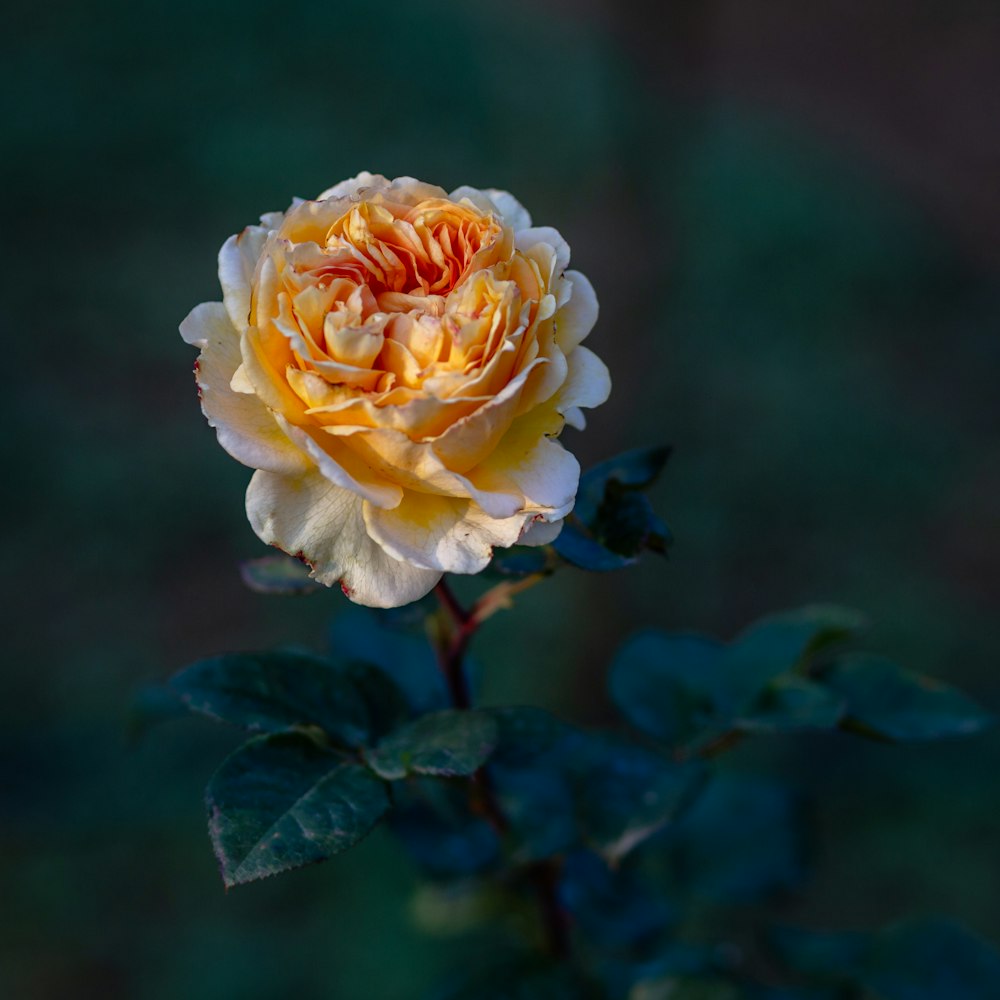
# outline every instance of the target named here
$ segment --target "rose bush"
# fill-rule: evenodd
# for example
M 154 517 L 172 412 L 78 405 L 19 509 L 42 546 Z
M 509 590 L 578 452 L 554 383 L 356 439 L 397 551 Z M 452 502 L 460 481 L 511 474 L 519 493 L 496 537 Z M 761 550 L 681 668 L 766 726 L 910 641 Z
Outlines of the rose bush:
M 582 408 L 602 404 L 611 389 L 607 368 L 581 342 L 594 326 L 599 306 L 586 277 L 568 269 L 570 248 L 554 228 L 533 227 L 527 211 L 507 192 L 462 187 L 451 193 L 411 178 L 388 179 L 364 173 L 282 213 L 272 213 L 225 242 L 218 259 L 223 303 L 202 303 L 180 324 L 184 341 L 202 348 L 195 371 L 204 413 L 229 454 L 256 470 L 247 489 L 247 515 L 259 538 L 307 561 L 318 581 L 340 584 L 351 599 L 372 606 L 399 606 L 425 595 L 445 572 L 474 573 L 485 567 L 495 546 L 546 543 L 554 538 L 575 500 L 579 463 L 556 439 L 565 424 L 583 427 Z

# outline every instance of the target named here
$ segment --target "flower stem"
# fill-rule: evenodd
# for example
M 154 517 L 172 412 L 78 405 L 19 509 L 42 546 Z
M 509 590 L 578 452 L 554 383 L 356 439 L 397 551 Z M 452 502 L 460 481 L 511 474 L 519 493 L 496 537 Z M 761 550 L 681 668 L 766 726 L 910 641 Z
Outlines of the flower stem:
M 535 574 L 520 581 L 501 584 L 484 594 L 469 611 L 462 606 L 443 577 L 435 588 L 440 604 L 452 620 L 451 635 L 438 643 L 438 658 L 448 686 L 453 706 L 458 709 L 469 709 L 473 706 L 464 664 L 464 657 L 471 639 L 483 621 L 502 608 L 510 606 L 510 597 L 543 580 L 546 574 Z M 570 954 L 569 920 L 558 897 L 559 863 L 555 858 L 532 863 L 525 872 L 536 894 L 546 941 L 546 949 L 555 959 L 567 959 Z M 472 777 L 474 803 L 500 836 L 509 829 L 509 823 L 500 805 L 488 769 L 480 768 Z

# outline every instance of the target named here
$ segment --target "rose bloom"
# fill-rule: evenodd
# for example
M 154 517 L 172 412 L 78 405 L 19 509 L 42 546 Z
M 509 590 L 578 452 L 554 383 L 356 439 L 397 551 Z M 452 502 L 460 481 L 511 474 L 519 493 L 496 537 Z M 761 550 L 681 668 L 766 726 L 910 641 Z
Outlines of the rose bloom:
M 607 368 L 582 342 L 597 321 L 598 305 L 590 282 L 569 266 L 569 247 L 555 229 L 533 226 L 526 210 L 507 192 L 462 187 L 451 193 L 408 177 L 394 179 L 363 173 L 281 213 L 271 213 L 224 243 L 218 259 L 223 303 L 201 303 L 181 323 L 182 338 L 202 350 L 195 369 L 203 410 L 223 447 L 235 458 L 255 470 L 246 495 L 247 516 L 258 537 L 305 561 L 318 581 L 339 584 L 353 601 L 372 606 L 401 606 L 426 594 L 445 572 L 473 574 L 487 566 L 495 546 L 544 544 L 554 539 L 575 500 L 579 463 L 556 439 L 565 425 L 584 427 L 582 408 L 600 405 L 611 391 Z

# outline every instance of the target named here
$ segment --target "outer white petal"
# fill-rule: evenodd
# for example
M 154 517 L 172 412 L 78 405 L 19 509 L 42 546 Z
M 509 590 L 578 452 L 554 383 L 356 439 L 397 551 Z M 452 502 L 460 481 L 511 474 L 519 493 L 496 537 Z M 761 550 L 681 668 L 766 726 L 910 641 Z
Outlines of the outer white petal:
M 568 373 L 566 379 L 552 400 L 556 410 L 566 418 L 567 423 L 576 426 L 570 418 L 576 418 L 580 408 L 594 408 L 601 405 L 608 399 L 611 389 L 610 373 L 603 361 L 587 348 L 579 346 L 568 357 Z
M 225 305 L 234 326 L 241 334 L 248 328 L 251 303 L 251 286 L 257 264 L 270 231 L 262 226 L 248 226 L 242 233 L 232 236 L 223 244 L 218 257 L 218 273 Z
M 570 262 L 570 249 L 568 244 L 558 231 L 551 227 L 535 227 L 519 230 L 515 235 L 515 246 L 519 251 L 526 252 L 539 245 L 545 245 L 551 247 L 555 252 L 555 274 L 559 275 L 563 273 Z
M 517 419 L 489 458 L 468 474 L 470 481 L 483 493 L 507 493 L 515 491 L 525 498 L 523 510 L 546 513 L 546 520 L 554 520 L 564 516 L 572 509 L 579 481 L 580 469 L 578 461 L 557 441 L 548 436 L 561 430 L 563 419 L 553 412 L 534 411 Z
M 322 192 L 315 200 L 319 201 L 334 198 L 350 197 L 358 192 L 361 188 L 368 187 L 384 188 L 389 186 L 389 180 L 381 175 L 374 175 L 367 171 L 363 171 L 355 177 L 342 181 Z
M 523 514 L 500 520 L 488 517 L 474 502 L 464 499 L 407 491 L 401 504 L 392 510 L 382 510 L 369 504 L 364 505 L 365 522 L 369 533 L 388 553 L 398 559 L 433 570 L 466 574 L 477 573 L 487 565 L 492 557 L 493 546 L 509 547 L 518 540 L 526 519 Z
M 498 209 L 505 224 L 510 226 L 517 232 L 532 227 L 532 220 L 530 214 L 518 200 L 507 191 L 498 189 L 486 189 L 484 192 Z
M 552 521 L 539 519 L 529 523 L 518 540 L 518 544 L 529 546 L 541 546 L 549 544 L 557 538 L 563 527 L 564 522 L 562 518 Z
M 420 568 L 394 559 L 370 537 L 365 528 L 362 510 L 363 500 L 355 494 L 332 484 L 317 471 L 310 471 L 298 477 L 281 476 L 266 472 L 255 472 L 247 491 L 247 514 L 253 529 L 262 540 L 307 561 L 315 578 L 328 586 L 339 582 L 351 601 L 373 607 L 398 607 L 418 599 L 430 591 L 441 577 L 440 571 Z
M 587 337 L 597 322 L 599 310 L 596 294 L 589 280 L 580 272 L 568 269 L 563 277 L 572 285 L 570 298 L 556 315 L 556 340 L 560 347 L 568 354 Z
M 288 439 L 270 411 L 257 396 L 232 391 L 231 384 L 234 374 L 241 364 L 240 339 L 222 303 L 203 303 L 193 309 L 180 326 L 181 337 L 188 343 L 201 348 L 196 371 L 202 407 L 210 425 L 216 428 L 219 443 L 231 455 L 245 465 L 274 472 L 292 473 L 304 470 L 313 464 L 308 457 Z

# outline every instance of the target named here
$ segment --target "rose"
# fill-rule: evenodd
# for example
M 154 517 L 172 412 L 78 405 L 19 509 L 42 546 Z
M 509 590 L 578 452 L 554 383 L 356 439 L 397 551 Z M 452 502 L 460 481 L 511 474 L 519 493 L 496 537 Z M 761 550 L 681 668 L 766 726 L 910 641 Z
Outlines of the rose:
M 184 341 L 202 348 L 195 368 L 202 408 L 225 450 L 255 471 L 245 497 L 249 521 L 260 538 L 308 562 L 314 577 L 327 585 L 339 581 L 350 599 L 372 606 L 398 606 L 424 596 L 445 572 L 472 574 L 486 567 L 495 546 L 548 543 L 574 503 L 579 477 L 578 461 L 555 440 L 565 423 L 583 428 L 582 408 L 604 402 L 611 387 L 605 364 L 580 344 L 597 320 L 597 301 L 588 279 L 568 268 L 569 246 L 553 228 L 534 228 L 526 210 L 507 192 L 462 187 L 451 193 L 405 176 L 392 181 L 364 172 L 309 201 L 296 200 L 286 213 L 272 213 L 225 242 L 218 259 L 224 303 L 202 303 L 180 324 Z

